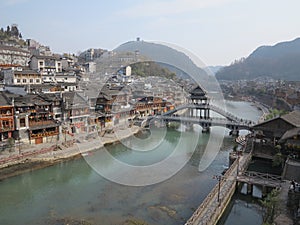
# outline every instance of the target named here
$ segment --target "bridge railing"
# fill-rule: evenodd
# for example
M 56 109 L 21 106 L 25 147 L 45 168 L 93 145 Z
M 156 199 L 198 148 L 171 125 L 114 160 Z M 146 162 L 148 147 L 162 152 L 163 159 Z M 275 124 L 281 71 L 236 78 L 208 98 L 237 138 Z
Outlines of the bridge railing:
M 227 111 L 217 106 L 212 104 L 208 105 L 187 104 L 186 104 L 178 106 L 174 109 L 169 111 L 162 114 L 162 116 L 166 116 L 181 110 L 189 108 L 194 109 L 201 107 L 204 108 L 208 108 L 212 110 L 230 120 L 233 121 L 245 124 L 246 125 L 252 125 L 256 124 L 254 122 L 250 120 L 246 120 L 238 117 Z
M 242 175 L 247 177 L 252 178 L 266 180 L 270 181 L 281 182 L 282 180 L 281 176 L 265 173 L 256 172 L 252 171 L 246 171 L 242 173 Z
M 210 104 L 210 109 L 229 119 L 233 121 L 242 123 L 246 125 L 254 125 L 255 123 L 254 121 L 248 120 L 243 119 L 238 117 L 227 111 L 226 111 L 223 109 L 215 105 Z

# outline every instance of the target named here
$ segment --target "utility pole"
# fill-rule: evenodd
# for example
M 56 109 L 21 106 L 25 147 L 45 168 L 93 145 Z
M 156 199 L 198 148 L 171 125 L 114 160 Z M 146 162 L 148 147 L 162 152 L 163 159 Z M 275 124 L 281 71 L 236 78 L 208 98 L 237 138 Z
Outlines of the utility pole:
M 220 206 L 221 203 L 220 195 L 221 189 L 221 183 L 224 178 L 222 175 L 215 175 L 214 174 L 213 179 L 216 179 L 218 182 L 218 190 L 217 201 Z

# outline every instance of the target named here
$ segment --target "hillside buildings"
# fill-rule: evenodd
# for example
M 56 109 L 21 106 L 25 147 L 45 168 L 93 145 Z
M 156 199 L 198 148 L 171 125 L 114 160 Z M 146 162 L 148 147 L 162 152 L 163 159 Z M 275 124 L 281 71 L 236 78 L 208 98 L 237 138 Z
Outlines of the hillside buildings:
M 27 50 L 20 48 L 19 48 L 12 46 L 0 45 L 0 67 L 20 66 L 27 66 L 30 59 L 30 52 Z
M 15 43 L 23 43 L 23 45 L 5 46 L 0 47 L 0 78 L 3 82 L 1 106 L 1 139 L 3 143 L 13 139 L 29 145 L 44 143 L 57 143 L 66 135 L 94 133 L 99 130 L 108 129 L 114 126 L 128 125 L 128 120 L 135 118 L 162 113 L 173 108 L 175 105 L 183 103 L 186 96 L 182 92 L 182 88 L 175 85 L 169 80 L 154 76 L 136 77 L 130 65 L 145 59 L 137 51 L 133 53 L 121 53 L 91 48 L 77 56 L 70 54 L 53 54 L 48 46 L 44 46 L 32 39 L 27 39 L 25 44 L 17 38 Z

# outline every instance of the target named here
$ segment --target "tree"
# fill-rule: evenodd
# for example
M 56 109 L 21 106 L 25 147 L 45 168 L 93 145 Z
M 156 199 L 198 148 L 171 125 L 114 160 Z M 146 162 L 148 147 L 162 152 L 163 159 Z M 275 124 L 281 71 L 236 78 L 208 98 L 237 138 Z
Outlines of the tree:
M 274 118 L 278 116 L 281 116 L 287 113 L 285 110 L 272 109 L 271 111 L 270 109 L 270 113 L 266 116 L 266 120 L 268 120 Z
M 7 26 L 6 32 L 8 36 L 9 34 L 10 36 L 10 26 Z
M 22 34 L 20 32 L 19 37 L 21 40 L 22 38 Z
M 4 33 L 4 30 L 1 26 L 1 31 L 0 29 L 1 33 Z
M 284 161 L 283 159 L 283 155 L 279 152 L 280 153 L 276 153 L 274 157 L 273 156 L 272 165 L 273 167 L 277 167 L 282 165 Z
M 11 32 L 10 32 L 12 36 L 18 37 L 19 35 L 19 31 L 17 25 L 12 25 L 11 28 Z
M 278 197 L 279 191 L 275 189 L 273 189 L 267 196 L 265 199 L 261 200 L 260 201 L 265 211 L 264 220 L 264 224 L 272 224 L 273 222 L 275 211 L 278 201 Z

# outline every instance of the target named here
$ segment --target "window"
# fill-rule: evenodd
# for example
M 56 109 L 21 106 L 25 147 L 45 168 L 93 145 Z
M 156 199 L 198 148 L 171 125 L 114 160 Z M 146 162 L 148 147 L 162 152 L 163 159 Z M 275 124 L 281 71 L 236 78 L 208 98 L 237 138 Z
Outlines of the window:
M 25 122 L 25 118 L 20 118 L 20 127 L 25 127 L 26 126 Z
M 22 81 L 19 79 L 17 79 L 17 83 L 20 83 Z
M 33 79 L 30 79 L 29 82 L 32 83 L 33 83 Z
M 40 79 L 36 79 L 36 83 L 40 83 Z
M 23 79 L 22 82 L 25 83 L 28 81 L 25 79 Z
M 40 66 L 43 66 L 43 62 L 41 60 L 39 63 Z

